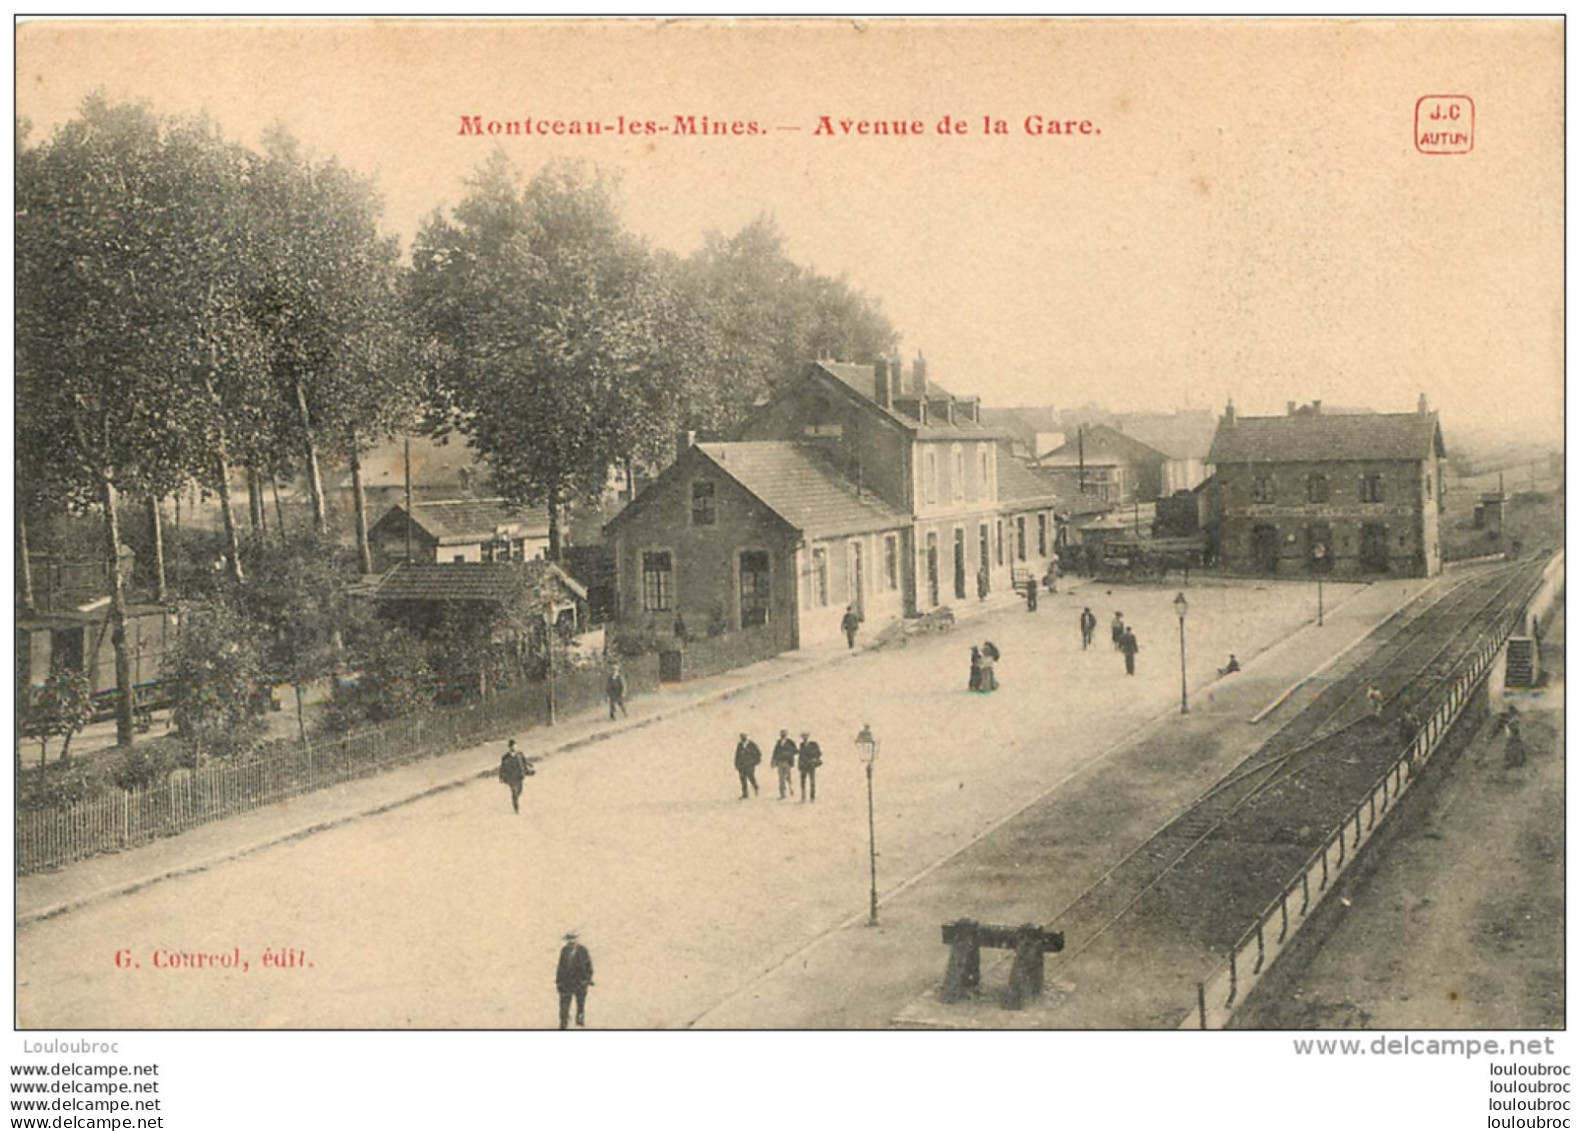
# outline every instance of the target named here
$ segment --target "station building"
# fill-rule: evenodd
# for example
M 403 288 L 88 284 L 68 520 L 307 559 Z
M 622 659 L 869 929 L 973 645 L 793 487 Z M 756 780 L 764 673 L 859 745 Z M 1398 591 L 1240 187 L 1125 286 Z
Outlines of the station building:
M 1361 579 L 1387 575 L 1416 577 L 1437 575 L 1442 565 L 1439 526 L 1444 494 L 1445 449 L 1438 420 L 1423 394 L 1414 413 L 1324 414 L 1320 400 L 1298 408 L 1292 401 L 1283 417 L 1239 417 L 1230 401 L 1218 425 L 1209 454 L 1212 477 L 1206 485 L 1209 535 L 1225 572 L 1265 576 L 1325 575 Z
M 978 398 L 957 396 L 928 381 L 924 359 L 918 359 L 907 383 L 899 361 L 862 365 L 818 361 L 749 417 L 731 442 L 694 444 L 604 528 L 615 549 L 620 623 L 664 631 L 676 620 L 691 634 L 749 633 L 759 641 L 742 655 L 759 656 L 838 637 L 845 608 L 854 609 L 869 634 L 889 622 L 1003 591 L 1028 574 L 1040 576 L 1054 550 L 1057 495 L 1014 460 L 1007 435 L 983 423 Z

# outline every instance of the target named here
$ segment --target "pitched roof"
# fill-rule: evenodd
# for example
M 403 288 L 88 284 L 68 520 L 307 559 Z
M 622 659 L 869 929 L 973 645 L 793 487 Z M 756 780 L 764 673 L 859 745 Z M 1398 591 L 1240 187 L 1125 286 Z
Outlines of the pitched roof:
M 998 497 L 1001 504 L 1043 505 L 1054 506 L 1062 501 L 1054 483 L 1049 479 L 1038 475 L 1021 461 L 1001 449 L 997 463 Z
M 1163 452 L 1108 425 L 1097 425 L 1084 429 L 1084 439 L 1078 435 L 1067 440 L 1065 444 L 1042 457 L 1044 462 L 1056 465 L 1073 465 L 1083 460 L 1086 464 L 1163 462 L 1168 458 Z
M 1231 423 L 1220 421 L 1207 460 L 1212 463 L 1425 460 L 1445 455 L 1436 413 L 1343 415 L 1303 412 L 1278 417 L 1238 417 Z
M 462 499 L 412 503 L 413 518 L 416 524 L 443 543 L 454 542 L 489 541 L 502 526 L 516 536 L 546 536 L 549 526 L 547 510 L 541 507 L 518 508 L 510 506 L 500 499 Z M 391 511 L 404 509 L 398 506 Z
M 877 400 L 875 366 L 817 360 L 810 365 L 809 371 L 823 373 L 864 399 L 871 409 L 923 439 L 1009 439 L 1009 433 L 980 422 L 957 417 L 954 423 L 938 419 L 930 412 L 927 425 L 894 408 L 884 408 Z M 974 398 L 956 396 L 929 379 L 925 399 L 930 402 L 936 400 L 955 400 L 968 402 Z M 894 390 L 890 400 L 915 399 L 919 394 L 909 390 L 904 391 Z
M 557 566 L 542 560 L 522 562 L 448 563 L 404 563 L 389 572 L 377 584 L 373 595 L 380 601 L 453 601 L 506 603 L 531 592 L 548 576 L 575 597 L 586 599 L 586 589 Z
M 854 485 L 811 446 L 783 441 L 700 443 L 695 449 L 807 538 L 893 529 L 908 524 L 908 518 L 868 491 L 858 496 Z
M 1122 422 L 1120 428 L 1123 433 L 1163 453 L 1171 458 L 1205 460 L 1211 446 L 1217 422 L 1210 410 L 1143 417 Z

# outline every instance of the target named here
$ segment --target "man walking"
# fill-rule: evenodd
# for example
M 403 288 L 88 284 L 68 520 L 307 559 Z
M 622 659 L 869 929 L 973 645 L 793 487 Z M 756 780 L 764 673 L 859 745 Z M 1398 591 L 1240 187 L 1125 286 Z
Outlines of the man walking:
M 761 750 L 743 731 L 740 735 L 735 752 L 734 762 L 741 784 L 741 800 L 760 792 L 755 776 L 755 767 L 761 763 Z
M 860 625 L 860 620 L 852 606 L 848 606 L 841 622 L 841 628 L 846 637 L 848 649 L 853 649 L 855 637 Z
M 797 744 L 788 737 L 788 731 L 783 728 L 771 754 L 771 765 L 777 772 L 779 799 L 783 800 L 794 792 L 792 780 L 792 771 L 795 765 L 797 753 Z
M 625 702 L 626 688 L 625 681 L 619 665 L 615 664 L 611 667 L 606 686 L 606 691 L 609 702 L 609 719 L 614 720 L 617 706 L 622 717 L 627 717 Z
M 1116 610 L 1111 625 L 1111 636 L 1115 650 L 1122 650 L 1122 642 L 1126 630 L 1122 612 Z
M 1119 647 L 1125 658 L 1126 675 L 1131 676 L 1135 675 L 1135 654 L 1140 650 L 1135 634 L 1130 628 L 1126 627 L 1122 633 Z
M 564 1030 L 568 1027 L 570 1004 L 574 997 L 576 1007 L 575 1022 L 578 1027 L 585 1027 L 585 1004 L 588 988 L 593 985 L 593 965 L 587 948 L 580 944 L 578 933 L 572 930 L 564 935 L 565 944 L 560 952 L 556 976 L 556 985 L 559 997 L 559 1029 Z
M 513 811 L 519 815 L 519 801 L 526 776 L 532 776 L 535 772 L 530 764 L 517 748 L 515 740 L 511 739 L 507 744 L 507 749 L 501 760 L 498 770 L 498 779 L 509 786 Z
M 822 761 L 820 746 L 811 739 L 808 732 L 802 732 L 799 750 L 799 769 L 801 798 L 803 802 L 810 800 L 816 802 L 816 772 Z
M 1093 642 L 1097 623 L 1097 619 L 1088 606 L 1084 607 L 1079 620 L 1082 640 L 1083 651 L 1089 649 Z

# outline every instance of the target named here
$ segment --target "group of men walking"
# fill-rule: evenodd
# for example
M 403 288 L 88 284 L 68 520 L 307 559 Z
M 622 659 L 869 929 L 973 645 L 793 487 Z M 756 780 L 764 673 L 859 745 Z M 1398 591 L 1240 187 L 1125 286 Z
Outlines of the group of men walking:
M 777 774 L 778 796 L 782 800 L 795 795 L 791 774 L 799 767 L 800 797 L 802 801 L 816 801 L 816 773 L 822 762 L 821 750 L 817 742 L 811 739 L 809 732 L 802 732 L 799 745 L 790 737 L 787 729 L 782 729 L 773 749 L 770 764 Z M 760 793 L 755 774 L 762 757 L 761 748 L 742 731 L 735 750 L 734 763 L 740 782 L 742 800 Z

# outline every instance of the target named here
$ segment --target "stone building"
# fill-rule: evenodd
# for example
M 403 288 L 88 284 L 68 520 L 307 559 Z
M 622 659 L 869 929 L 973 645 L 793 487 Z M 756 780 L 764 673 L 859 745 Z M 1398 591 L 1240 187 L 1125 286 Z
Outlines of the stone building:
M 1229 572 L 1270 576 L 1323 574 L 1346 578 L 1435 575 L 1441 568 L 1439 524 L 1444 492 L 1445 450 L 1436 412 L 1429 411 L 1424 394 L 1414 414 L 1324 414 L 1320 400 L 1299 408 L 1291 401 L 1284 417 L 1238 417 L 1231 400 L 1217 427 L 1209 457 L 1214 476 L 1209 482 L 1209 530 L 1221 567 Z
M 1010 455 L 1008 437 L 982 423 L 978 398 L 956 396 L 929 381 L 920 358 L 906 383 L 898 361 L 864 365 L 818 362 L 749 417 L 732 442 L 695 444 L 604 528 L 615 549 L 621 625 L 670 632 L 678 619 L 690 636 L 746 634 L 739 656 L 744 660 L 837 637 L 846 607 L 859 614 L 869 634 L 891 621 L 1009 589 L 1020 570 L 1041 574 L 1054 547 L 1056 494 Z

